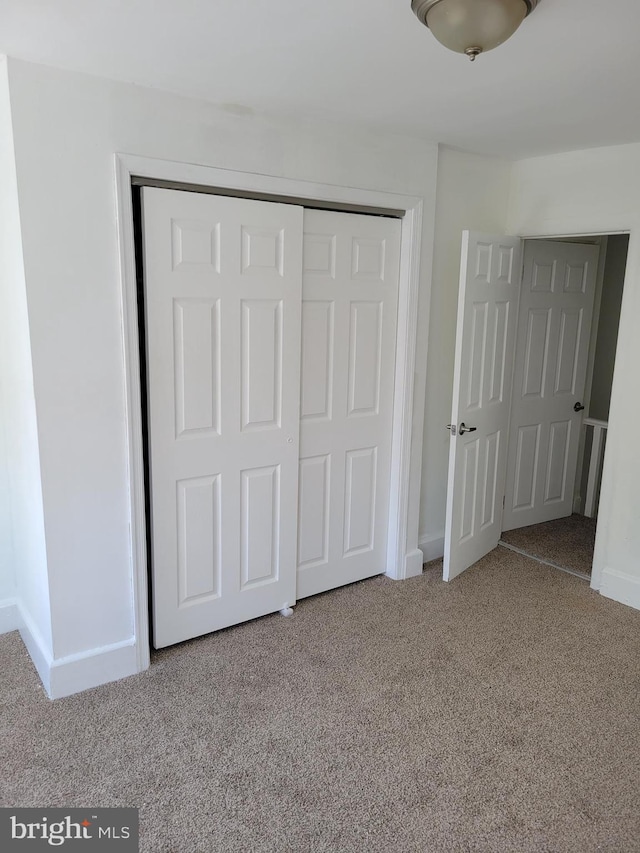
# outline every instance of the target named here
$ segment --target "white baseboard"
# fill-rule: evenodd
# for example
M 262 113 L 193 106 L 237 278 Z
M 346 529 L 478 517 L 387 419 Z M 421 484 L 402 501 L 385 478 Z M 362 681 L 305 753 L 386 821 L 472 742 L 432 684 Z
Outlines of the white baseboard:
M 135 639 L 131 638 L 125 641 L 63 658 L 54 660 L 30 618 L 18 604 L 17 608 L 20 634 L 30 656 L 41 679 L 46 692 L 51 699 L 59 699 L 113 681 L 138 673 L 138 665 Z
M 443 557 L 444 553 L 444 534 L 437 534 L 433 535 L 425 536 L 419 540 L 419 546 L 423 554 L 423 562 L 425 563 Z
M 135 639 L 131 638 L 125 641 L 53 661 L 51 667 L 49 696 L 53 699 L 61 698 L 138 673 L 138 668 Z
M 605 568 L 602 573 L 600 584 L 600 594 L 606 597 L 640 610 L 640 578 L 622 572 L 611 568 Z
M 51 654 L 39 632 L 28 615 L 18 602 L 19 622 L 19 628 L 21 637 L 36 669 L 42 681 L 46 693 L 50 696 L 50 673 L 52 661 Z
M 418 548 L 406 555 L 405 560 L 405 579 L 421 575 L 423 567 L 423 552 Z
M 20 618 L 19 613 L 15 599 L 5 599 L 0 602 L 0 635 L 19 629 L 20 625 Z

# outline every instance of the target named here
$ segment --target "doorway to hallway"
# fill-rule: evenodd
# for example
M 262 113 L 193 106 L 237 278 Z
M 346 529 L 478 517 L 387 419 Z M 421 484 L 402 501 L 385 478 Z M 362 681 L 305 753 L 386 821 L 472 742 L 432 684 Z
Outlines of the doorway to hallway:
M 463 244 L 453 421 L 444 570 L 444 579 L 452 579 L 499 542 L 589 580 L 609 413 L 609 407 L 629 235 L 577 237 L 522 241 L 472 234 Z M 521 245 L 524 258 L 521 267 L 517 252 Z

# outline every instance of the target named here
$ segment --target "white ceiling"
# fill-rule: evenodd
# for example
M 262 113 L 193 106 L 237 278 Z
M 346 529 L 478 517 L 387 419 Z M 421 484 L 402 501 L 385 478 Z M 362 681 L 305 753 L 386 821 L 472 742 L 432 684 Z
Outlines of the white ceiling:
M 638 68 L 639 0 L 541 0 L 537 8 L 508 43 L 472 62 L 440 46 L 412 14 L 409 0 L 0 0 L 0 51 L 8 55 L 198 97 L 221 105 L 289 116 L 333 119 L 389 128 L 477 152 L 518 157 L 640 140 L 640 75 Z

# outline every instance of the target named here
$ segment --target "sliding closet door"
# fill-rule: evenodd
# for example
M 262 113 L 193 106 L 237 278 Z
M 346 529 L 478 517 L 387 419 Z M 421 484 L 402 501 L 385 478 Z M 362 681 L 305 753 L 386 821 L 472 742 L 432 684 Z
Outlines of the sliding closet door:
M 304 210 L 301 413 L 298 530 L 298 599 L 386 571 L 387 538 L 400 243 L 401 221 L 387 218 L 321 211 Z
M 301 207 L 161 189 L 144 189 L 143 198 L 152 546 L 152 588 L 155 647 L 162 647 L 278 610 L 295 602 L 300 363 L 300 331 L 303 211 Z

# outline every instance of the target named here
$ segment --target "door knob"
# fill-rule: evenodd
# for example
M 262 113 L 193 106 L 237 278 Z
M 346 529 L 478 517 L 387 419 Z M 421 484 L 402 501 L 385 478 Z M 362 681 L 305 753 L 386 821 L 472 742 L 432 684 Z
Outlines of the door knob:
M 575 412 L 578 412 L 584 410 L 585 406 L 578 402 L 576 402 L 573 408 Z
M 468 432 L 472 432 L 477 430 L 477 428 L 475 427 L 467 427 L 463 421 L 460 425 L 459 432 L 460 435 L 463 435 Z

